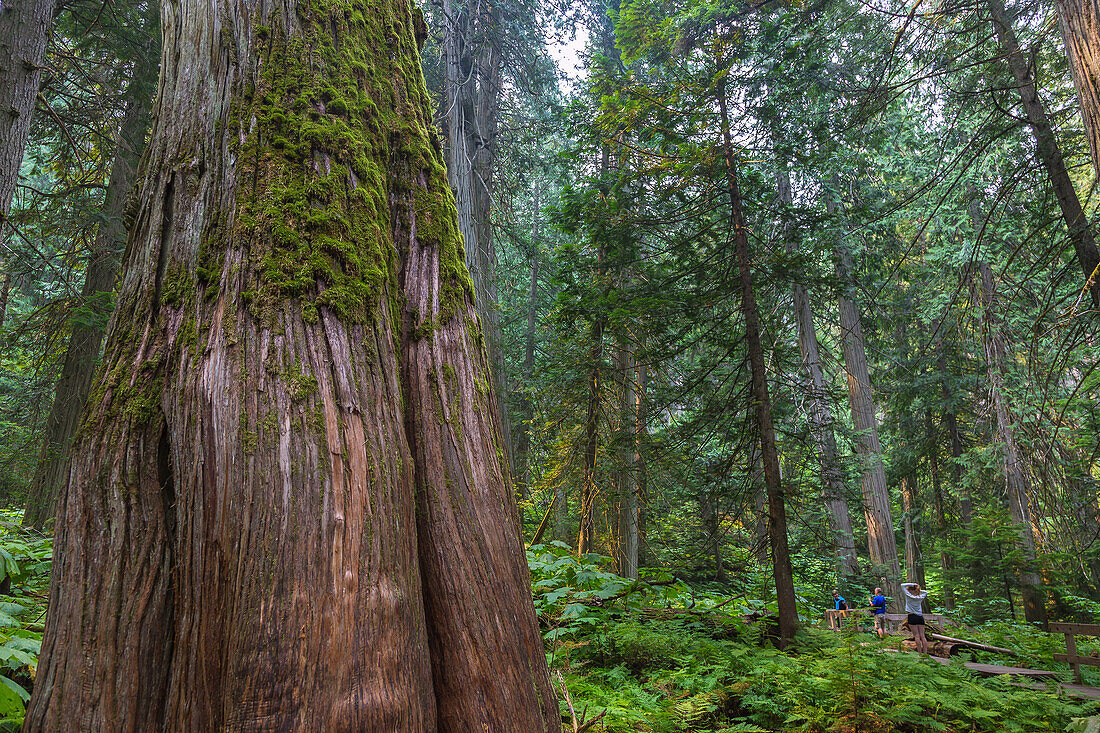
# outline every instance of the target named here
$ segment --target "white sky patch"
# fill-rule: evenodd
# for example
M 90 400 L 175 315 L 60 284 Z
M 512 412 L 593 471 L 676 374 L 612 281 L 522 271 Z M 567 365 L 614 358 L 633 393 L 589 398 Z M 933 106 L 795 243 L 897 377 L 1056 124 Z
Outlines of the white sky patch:
M 559 70 L 565 77 L 565 86 L 572 86 L 576 84 L 584 77 L 583 58 L 583 52 L 589 41 L 589 34 L 587 29 L 583 27 L 577 27 L 575 36 L 571 38 L 567 37 L 549 40 L 548 51 Z

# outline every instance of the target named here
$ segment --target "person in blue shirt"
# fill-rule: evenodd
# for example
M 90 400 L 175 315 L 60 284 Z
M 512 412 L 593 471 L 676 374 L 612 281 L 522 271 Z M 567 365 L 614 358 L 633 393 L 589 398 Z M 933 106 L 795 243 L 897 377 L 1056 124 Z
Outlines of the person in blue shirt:
M 834 591 L 833 594 L 835 605 L 835 610 L 848 610 L 849 607 L 846 600 L 840 595 L 838 591 Z
M 875 587 L 873 596 L 870 599 L 870 605 L 874 620 L 874 630 L 880 639 L 885 638 L 886 632 L 886 600 L 880 587 Z

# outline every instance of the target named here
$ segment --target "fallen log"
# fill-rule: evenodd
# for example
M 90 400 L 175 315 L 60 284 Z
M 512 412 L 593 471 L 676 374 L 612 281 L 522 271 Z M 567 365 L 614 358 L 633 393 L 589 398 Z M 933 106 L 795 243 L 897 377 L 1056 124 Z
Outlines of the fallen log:
M 936 633 L 928 633 L 927 638 L 950 644 L 956 651 L 967 648 L 1012 656 L 1018 656 L 1018 654 L 1012 650 L 972 641 L 951 637 Z

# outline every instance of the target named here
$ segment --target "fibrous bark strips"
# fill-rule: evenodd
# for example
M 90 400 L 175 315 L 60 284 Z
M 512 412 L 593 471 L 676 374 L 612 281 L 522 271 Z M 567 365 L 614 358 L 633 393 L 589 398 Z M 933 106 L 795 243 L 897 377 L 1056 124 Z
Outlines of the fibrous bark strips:
M 531 601 L 484 352 L 472 310 L 472 294 L 419 65 L 416 41 L 423 24 L 405 0 L 219 3 L 205 0 L 164 5 L 164 68 L 139 210 L 128 244 L 125 272 L 99 378 L 74 447 L 74 464 L 57 514 L 55 564 L 42 660 L 27 717 L 27 730 L 557 730 L 560 724 Z

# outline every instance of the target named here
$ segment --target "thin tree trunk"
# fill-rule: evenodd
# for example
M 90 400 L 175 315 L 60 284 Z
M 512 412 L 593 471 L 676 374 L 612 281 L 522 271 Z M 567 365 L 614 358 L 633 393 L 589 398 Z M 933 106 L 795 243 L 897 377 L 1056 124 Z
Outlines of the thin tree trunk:
M 430 131 L 431 120 L 414 35 L 418 20 L 405 0 L 288 6 L 244 0 L 236 4 L 168 3 L 164 6 L 164 67 L 138 214 L 128 240 L 126 267 L 100 373 L 73 454 L 73 465 L 59 506 L 46 632 L 25 730 L 483 730 L 507 721 L 515 730 L 558 731 L 560 718 L 546 667 L 494 414 L 451 197 Z
M 719 107 L 727 189 L 730 201 L 731 226 L 739 272 L 742 312 L 744 317 L 752 383 L 752 395 L 755 408 L 768 501 L 769 537 L 778 608 L 780 643 L 783 647 L 792 640 L 797 629 L 798 621 L 788 541 L 785 499 L 781 479 L 761 333 L 761 323 L 753 286 L 752 262 L 738 181 L 724 85 L 720 85 L 716 96 Z
M 531 422 L 534 417 L 534 404 L 531 392 L 534 381 L 535 355 L 535 342 L 537 323 L 538 284 L 540 259 L 539 204 L 539 193 L 535 190 L 532 230 L 532 249 L 530 259 L 530 271 L 524 351 L 524 381 L 522 397 L 522 421 L 516 443 L 516 482 L 519 495 L 524 498 L 529 493 L 531 477 L 530 470 Z
M 1005 392 L 1005 378 L 1006 356 L 999 320 L 996 315 L 995 289 L 992 269 L 987 261 L 977 261 L 976 276 L 971 278 L 975 302 L 979 304 L 979 314 L 990 393 L 994 413 L 996 434 L 1003 450 L 1003 468 L 1010 515 L 1017 530 L 1017 546 L 1023 558 L 1019 575 L 1023 596 L 1025 621 L 1031 623 L 1047 624 L 1047 616 L 1041 578 L 1037 569 L 1032 519 L 1028 496 L 1030 486 L 1016 438 L 1014 421 L 1009 409 Z
M 580 499 L 577 551 L 581 555 L 594 551 L 595 531 L 595 503 L 598 492 L 596 474 L 602 382 L 603 337 L 605 326 L 605 318 L 602 310 L 596 314 L 592 323 L 589 337 L 588 394 L 586 407 L 584 461 Z M 606 287 L 606 245 L 601 235 L 597 233 L 597 268 L 596 279 L 600 287 Z M 605 176 L 610 169 L 609 150 L 605 146 L 601 152 L 600 164 L 601 172 Z
M 647 468 L 646 460 L 649 443 L 647 395 L 648 385 L 648 364 L 643 360 L 637 364 L 637 404 L 635 430 L 635 443 L 637 450 L 635 465 L 635 501 L 637 501 L 635 538 L 637 561 L 639 567 L 644 563 L 645 511 L 645 503 L 648 497 Z M 641 354 L 645 349 L 644 335 L 640 345 Z
M 586 410 L 584 460 L 580 501 L 577 552 L 582 555 L 594 551 L 595 529 L 595 503 L 598 492 L 596 477 L 596 468 L 598 448 L 598 432 L 600 416 L 601 370 L 603 332 L 604 326 L 602 316 L 597 316 L 591 328 L 589 358 L 588 393 Z M 600 258 L 601 264 L 603 259 L 603 245 L 600 243 Z
M 1100 252 L 1097 248 L 1088 220 L 1083 210 L 1068 172 L 1052 126 L 1037 91 L 1033 72 L 1019 45 L 1002 0 L 987 0 L 994 28 L 1003 53 L 1017 85 L 1025 114 L 1035 138 L 1037 155 L 1051 182 L 1084 278 L 1081 282 L 1088 283 L 1094 304 L 1100 304 L 1100 283 L 1094 275 L 1100 264 Z
M 798 282 L 792 286 L 793 305 L 798 328 L 799 345 L 805 378 L 804 385 L 808 400 L 808 420 L 817 450 L 823 488 L 823 499 L 830 521 L 830 531 L 840 571 L 843 575 L 854 576 L 860 574 L 847 497 L 847 491 L 840 466 L 833 425 L 834 421 L 820 358 L 820 351 L 808 289 Z M 785 170 L 780 172 L 778 179 L 779 198 L 781 205 L 790 206 L 793 200 L 788 176 Z M 784 216 L 784 245 L 788 252 L 793 253 L 797 250 L 788 217 Z
M 906 571 L 906 575 L 911 581 L 925 585 L 925 580 L 920 539 L 917 533 L 914 521 L 914 515 L 919 512 L 916 496 L 915 481 L 912 476 L 906 476 L 901 479 L 901 488 L 903 508 L 903 519 Z
M 941 392 L 944 403 L 943 423 L 948 435 L 952 458 L 951 473 L 953 488 L 959 493 L 960 509 L 960 518 L 963 526 L 967 527 L 971 524 L 972 512 L 972 501 L 969 488 L 963 484 L 961 459 L 963 454 L 963 442 L 962 437 L 953 403 L 952 395 L 948 385 L 948 370 L 942 342 L 937 345 L 937 365 L 940 375 Z
M 638 458 L 638 412 L 640 408 L 637 384 L 638 368 L 633 354 L 628 345 L 621 343 L 617 346 L 618 365 L 622 380 L 620 399 L 620 430 L 618 490 L 618 505 L 616 553 L 618 572 L 623 577 L 634 578 L 638 577 L 638 514 L 639 506 L 637 490 Z
M 864 509 L 868 530 L 868 548 L 873 563 L 886 570 L 888 587 L 896 585 L 900 570 L 892 518 L 889 491 L 886 481 L 871 382 L 867 362 L 863 332 L 857 305 L 845 295 L 838 297 L 844 359 L 852 420 L 856 433 L 854 441 L 855 450 L 861 464 L 861 487 Z M 836 269 L 837 278 L 846 287 L 851 286 L 853 269 L 850 255 L 840 245 L 837 250 Z M 830 213 L 835 210 L 835 205 L 828 201 Z
M 2 334 L 5 321 L 10 291 L 11 281 L 11 276 L 6 258 L 0 255 L 0 267 L 3 271 L 0 281 L 0 334 Z
M 1100 176 L 1100 10 L 1094 0 L 1055 0 L 1059 23 L 1074 84 L 1077 91 L 1080 110 L 1089 144 L 1095 172 Z
M 78 322 L 74 322 L 50 414 L 47 421 L 41 454 L 29 489 L 23 523 L 39 528 L 54 516 L 57 498 L 68 470 L 70 445 L 91 386 L 98 355 L 110 313 L 111 298 L 126 237 L 124 215 L 127 201 L 137 179 L 137 170 L 143 150 L 152 102 L 153 88 L 148 77 L 149 69 L 137 69 L 127 88 L 125 113 L 117 139 L 111 172 L 102 207 L 102 217 L 89 252 L 81 300 L 86 315 Z M 157 14 L 153 13 L 150 33 L 156 33 Z

